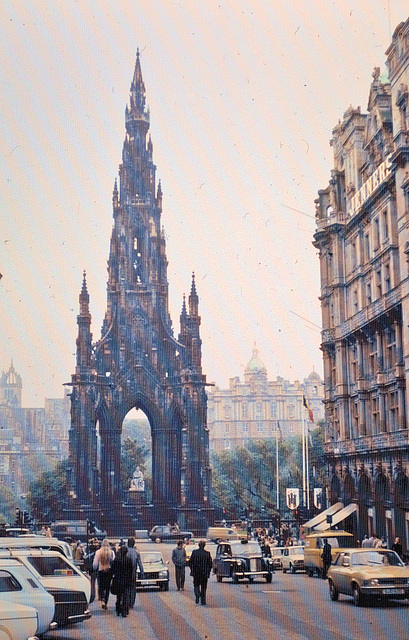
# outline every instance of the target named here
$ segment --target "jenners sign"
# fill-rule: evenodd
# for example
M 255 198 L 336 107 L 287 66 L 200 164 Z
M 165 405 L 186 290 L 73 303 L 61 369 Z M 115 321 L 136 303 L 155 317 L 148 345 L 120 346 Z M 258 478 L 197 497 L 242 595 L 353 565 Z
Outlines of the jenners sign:
M 354 196 L 350 200 L 348 204 L 348 213 L 349 217 L 353 217 L 364 203 L 377 189 L 386 179 L 390 174 L 392 165 L 391 160 L 391 155 L 389 155 L 383 163 L 377 168 Z

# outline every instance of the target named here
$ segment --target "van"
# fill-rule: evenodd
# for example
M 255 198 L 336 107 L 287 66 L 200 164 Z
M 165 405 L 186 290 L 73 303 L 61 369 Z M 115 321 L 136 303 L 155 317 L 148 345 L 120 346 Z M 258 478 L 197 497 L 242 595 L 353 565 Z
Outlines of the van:
M 78 520 L 76 521 L 60 521 L 56 522 L 53 528 L 53 535 L 57 538 L 69 542 L 73 542 L 78 540 L 85 542 L 92 537 L 100 539 L 106 538 L 106 533 L 98 529 L 93 525 L 91 531 L 90 523 L 85 520 Z
M 282 568 L 284 574 L 288 571 L 294 574 L 296 573 L 296 571 L 304 570 L 304 546 L 289 546 L 284 548 L 283 554 L 281 559 L 282 563 Z
M 210 527 L 207 529 L 206 538 L 213 542 L 218 543 L 222 541 L 237 540 L 241 539 L 241 537 L 235 529 L 229 527 L 225 527 L 221 526 L 222 527 Z
M 331 531 L 312 533 L 306 536 L 304 551 L 304 566 L 307 573 L 311 578 L 316 572 L 319 577 L 322 575 L 323 567 L 322 553 L 325 539 L 327 539 L 331 547 L 331 562 L 333 565 L 340 552 L 355 547 L 355 539 L 353 535 L 347 532 L 340 530 L 331 530 Z

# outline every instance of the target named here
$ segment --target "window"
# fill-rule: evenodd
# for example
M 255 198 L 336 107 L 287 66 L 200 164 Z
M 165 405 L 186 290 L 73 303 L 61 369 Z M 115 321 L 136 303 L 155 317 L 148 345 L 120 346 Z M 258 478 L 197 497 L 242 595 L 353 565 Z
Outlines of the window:
M 276 418 L 277 416 L 277 406 L 276 402 L 272 402 L 274 403 L 271 403 L 271 418 Z
M 61 576 L 74 575 L 77 573 L 62 557 L 56 556 L 31 556 L 26 559 L 42 577 L 49 576 Z
M 15 577 L 7 571 L 0 570 L 0 592 L 5 593 L 3 592 L 21 591 L 22 587 Z
M 379 398 L 375 396 L 372 400 L 372 415 L 373 433 L 378 433 L 379 429 Z
M 356 267 L 356 245 L 355 241 L 351 243 L 351 270 L 353 271 Z
M 394 367 L 396 363 L 396 333 L 394 328 L 392 326 L 386 333 L 387 360 L 387 367 L 390 369 Z
M 374 248 L 375 250 L 379 249 L 380 240 L 379 225 L 379 220 L 377 217 L 374 221 Z
M 248 433 L 248 425 L 247 423 L 243 423 L 242 429 L 243 431 L 243 433 Z
M 230 440 L 225 440 L 225 449 L 229 450 L 230 448 L 231 450 L 231 445 Z
M 353 383 L 357 382 L 358 372 L 358 364 L 357 351 L 357 347 L 355 343 L 351 348 L 350 350 L 351 364 L 351 378 Z
M 229 405 L 225 405 L 224 408 L 224 418 L 225 420 L 230 419 L 230 407 Z
M 256 405 L 256 416 L 257 418 L 261 418 L 262 416 L 262 404 L 261 402 L 257 402 Z
M 383 213 L 383 236 L 385 241 L 387 241 L 389 236 L 388 214 L 387 210 L 386 209 Z
M 230 427 L 229 423 L 226 423 L 225 428 L 225 433 L 229 433 L 230 431 Z
M 262 423 L 258 423 L 257 426 L 257 431 L 259 432 L 263 432 L 263 427 Z
M 289 405 L 288 408 L 288 418 L 290 419 L 294 418 L 294 405 Z
M 369 347 L 369 363 L 370 375 L 374 376 L 376 371 L 377 346 L 375 337 L 370 338 Z
M 377 298 L 380 298 L 382 295 L 382 288 L 381 275 L 381 271 L 380 269 L 376 271 L 376 286 Z
M 355 315 L 358 311 L 358 292 L 356 288 L 353 293 L 353 312 Z
M 390 268 L 390 267 L 389 263 L 385 265 L 384 273 L 385 273 L 384 281 L 385 283 L 385 293 L 389 291 L 390 291 L 391 287 Z
M 364 251 L 365 261 L 369 261 L 370 257 L 370 249 L 369 234 L 366 234 L 364 238 Z
M 243 419 L 247 419 L 248 417 L 248 407 L 247 403 L 242 403 L 242 417 Z

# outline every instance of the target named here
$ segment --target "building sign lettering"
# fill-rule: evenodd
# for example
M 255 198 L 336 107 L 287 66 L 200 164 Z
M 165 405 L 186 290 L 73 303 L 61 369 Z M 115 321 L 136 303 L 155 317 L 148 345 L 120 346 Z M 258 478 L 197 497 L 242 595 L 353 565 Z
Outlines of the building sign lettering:
M 391 154 L 386 159 L 372 174 L 365 182 L 355 195 L 350 199 L 348 207 L 348 216 L 353 217 L 364 203 L 388 177 L 391 171 Z

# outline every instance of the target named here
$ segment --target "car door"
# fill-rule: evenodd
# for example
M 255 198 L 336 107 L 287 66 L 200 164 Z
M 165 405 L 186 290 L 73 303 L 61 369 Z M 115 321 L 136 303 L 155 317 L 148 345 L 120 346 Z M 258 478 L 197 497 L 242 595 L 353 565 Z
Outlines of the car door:
M 221 544 L 222 549 L 221 556 L 221 565 L 220 563 L 221 569 L 220 574 L 224 577 L 230 577 L 231 555 L 231 548 L 229 544 Z

